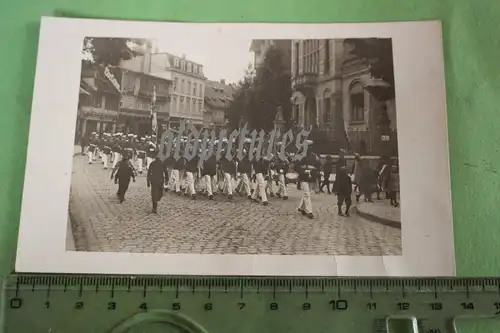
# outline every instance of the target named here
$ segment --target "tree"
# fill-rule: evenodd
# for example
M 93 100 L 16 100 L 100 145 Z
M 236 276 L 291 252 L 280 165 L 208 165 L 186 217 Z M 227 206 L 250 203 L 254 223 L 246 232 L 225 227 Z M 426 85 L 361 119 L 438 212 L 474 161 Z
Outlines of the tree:
M 285 54 L 278 48 L 271 47 L 266 53 L 262 66 L 257 69 L 255 74 L 250 66 L 245 72 L 245 76 L 242 80 L 235 99 L 230 106 L 229 117 L 230 124 L 236 125 L 241 117 L 249 124 L 251 128 L 259 130 L 263 129 L 268 131 L 272 129 L 278 107 L 281 107 L 284 119 L 290 126 L 292 105 L 290 99 L 292 94 L 291 79 L 288 64 L 285 60 Z
M 388 38 L 371 38 L 369 39 L 346 39 L 345 42 L 351 44 L 353 47 L 350 53 L 359 58 L 365 59 L 369 62 L 370 68 L 370 73 L 373 78 L 383 80 L 388 86 L 377 86 L 367 87 L 368 91 L 379 100 L 384 102 L 395 98 L 394 79 L 393 53 L 392 46 L 392 40 Z
M 84 65 L 88 65 L 91 63 L 107 66 L 107 65 L 116 66 L 120 63 L 121 60 L 129 60 L 138 54 L 130 47 L 134 45 L 142 45 L 146 43 L 146 40 L 138 39 L 114 38 L 100 38 L 85 37 L 83 43 Z

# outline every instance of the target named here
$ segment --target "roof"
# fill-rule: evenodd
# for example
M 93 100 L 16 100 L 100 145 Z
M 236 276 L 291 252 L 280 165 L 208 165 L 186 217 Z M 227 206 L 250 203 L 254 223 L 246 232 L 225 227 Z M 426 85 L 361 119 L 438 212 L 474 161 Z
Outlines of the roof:
M 221 82 L 207 80 L 205 83 L 205 89 L 204 102 L 209 105 L 215 108 L 223 108 L 227 107 L 228 103 L 232 101 L 236 91 L 233 86 L 221 83 Z
M 258 51 L 258 49 L 260 46 L 264 41 L 265 40 L 255 40 L 255 39 L 251 41 L 250 47 L 249 51 L 252 52 Z
M 169 61 L 171 61 L 172 66 L 173 68 L 173 63 L 175 58 L 177 58 L 181 60 L 181 61 L 183 60 L 187 62 L 189 62 L 195 65 L 203 67 L 203 65 L 186 58 L 181 57 L 183 56 L 179 56 L 166 52 L 159 52 L 157 53 L 152 53 L 152 56 L 159 55 L 166 55 Z

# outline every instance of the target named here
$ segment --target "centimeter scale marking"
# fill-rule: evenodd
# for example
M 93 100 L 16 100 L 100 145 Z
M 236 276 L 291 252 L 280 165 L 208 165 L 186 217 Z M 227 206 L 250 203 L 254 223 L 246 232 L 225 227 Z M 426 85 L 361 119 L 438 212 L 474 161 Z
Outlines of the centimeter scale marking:
M 338 327 L 344 332 L 387 332 L 391 322 L 409 327 L 401 332 L 436 333 L 454 332 L 453 319 L 459 317 L 482 318 L 492 318 L 500 314 L 500 278 L 352 278 L 222 277 L 128 276 L 14 275 L 5 282 L 5 319 L 8 332 L 96 332 L 163 332 L 158 329 L 119 330 L 133 322 L 147 326 L 149 321 L 167 323 L 177 322 L 184 332 L 238 332 L 238 327 L 247 332 L 301 332 L 312 328 L 316 332 L 329 332 Z M 78 324 L 79 313 L 85 327 L 71 326 Z

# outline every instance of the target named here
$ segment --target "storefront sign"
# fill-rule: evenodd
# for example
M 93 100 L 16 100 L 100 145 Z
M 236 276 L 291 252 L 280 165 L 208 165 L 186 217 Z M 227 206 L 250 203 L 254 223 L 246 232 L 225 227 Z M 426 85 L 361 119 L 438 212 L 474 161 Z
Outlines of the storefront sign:
M 111 72 L 107 66 L 104 71 L 104 74 L 118 91 L 119 92 L 121 92 L 120 86 L 118 82 L 114 76 Z

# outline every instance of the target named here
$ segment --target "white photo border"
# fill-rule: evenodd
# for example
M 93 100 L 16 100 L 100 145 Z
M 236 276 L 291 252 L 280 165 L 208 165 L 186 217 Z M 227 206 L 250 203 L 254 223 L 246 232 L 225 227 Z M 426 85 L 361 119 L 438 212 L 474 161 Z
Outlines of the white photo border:
M 140 22 L 43 17 L 41 24 L 27 157 L 16 263 L 16 272 L 47 273 L 209 275 L 312 276 L 455 276 L 454 244 L 452 216 L 441 23 L 436 21 L 419 22 L 335 24 L 219 24 Z M 401 196 L 404 200 L 401 210 L 403 256 L 224 255 L 86 252 L 66 251 L 66 234 L 72 168 L 76 117 L 81 66 L 82 41 L 84 37 L 165 38 L 179 38 L 185 30 L 216 38 L 238 35 L 239 31 L 252 29 L 256 39 L 391 38 L 393 44 L 399 152 L 401 176 Z

